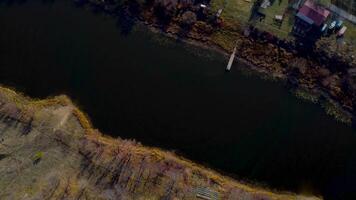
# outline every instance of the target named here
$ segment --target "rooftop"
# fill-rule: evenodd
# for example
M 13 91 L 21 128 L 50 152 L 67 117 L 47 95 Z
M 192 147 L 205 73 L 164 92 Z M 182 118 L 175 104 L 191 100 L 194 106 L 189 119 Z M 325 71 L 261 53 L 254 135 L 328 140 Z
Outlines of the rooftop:
M 312 1 L 308 0 L 304 4 L 299 11 L 298 16 L 304 15 L 306 17 L 313 21 L 315 25 L 320 26 L 321 26 L 330 14 L 330 11 L 321 6 L 314 4 Z

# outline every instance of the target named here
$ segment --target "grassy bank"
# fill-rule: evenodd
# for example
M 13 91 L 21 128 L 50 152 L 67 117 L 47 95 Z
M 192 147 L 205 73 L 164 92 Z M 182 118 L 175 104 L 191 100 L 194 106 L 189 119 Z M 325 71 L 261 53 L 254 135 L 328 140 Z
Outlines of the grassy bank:
M 19 94 L 7 88 L 0 87 L 0 111 L 1 117 L 0 124 L 2 143 L 0 147 L 0 154 L 4 155 L 0 162 L 0 173 L 3 177 L 0 182 L 0 199 L 17 198 L 22 196 L 55 199 L 62 197 L 73 199 L 84 197 L 91 199 L 123 198 L 128 199 L 196 199 L 196 188 L 206 188 L 217 193 L 221 199 L 270 199 L 297 200 L 305 199 L 312 200 L 320 199 L 315 197 L 308 197 L 291 193 L 284 193 L 268 190 L 255 186 L 244 184 L 169 152 L 156 148 L 143 146 L 137 142 L 111 138 L 102 134 L 93 128 L 85 115 L 71 103 L 70 99 L 65 96 L 54 97 L 44 100 L 34 100 Z M 25 132 L 21 127 L 27 127 L 31 126 L 30 130 Z M 9 166 L 13 166 L 10 171 L 5 171 Z M 27 118 L 32 120 L 18 120 L 21 118 Z M 29 110 L 33 112 L 24 112 Z

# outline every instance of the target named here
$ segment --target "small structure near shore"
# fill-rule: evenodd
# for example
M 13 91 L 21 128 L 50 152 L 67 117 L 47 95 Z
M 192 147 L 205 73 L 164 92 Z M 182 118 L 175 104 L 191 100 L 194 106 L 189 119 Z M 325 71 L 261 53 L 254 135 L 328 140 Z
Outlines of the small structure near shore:
M 230 71 L 231 69 L 231 67 L 235 58 L 236 51 L 237 47 L 237 45 L 235 45 L 234 49 L 230 57 L 228 64 L 226 68 L 226 71 Z
M 320 36 L 322 27 L 329 16 L 330 15 L 330 11 L 329 11 L 325 8 L 321 6 L 316 4 L 309 0 L 307 0 L 302 7 L 301 7 L 296 15 L 295 22 L 293 28 L 293 34 L 298 37 L 305 39 L 312 40 L 314 40 Z
M 219 199 L 219 195 L 218 192 L 215 191 L 209 188 L 205 187 L 200 187 L 196 188 L 196 197 L 200 199 L 209 200 L 217 200 Z

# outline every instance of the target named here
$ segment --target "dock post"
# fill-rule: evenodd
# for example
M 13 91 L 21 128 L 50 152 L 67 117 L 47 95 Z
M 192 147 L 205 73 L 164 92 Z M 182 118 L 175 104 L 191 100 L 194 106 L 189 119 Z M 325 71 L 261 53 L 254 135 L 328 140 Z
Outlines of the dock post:
M 237 44 L 236 44 L 232 53 L 229 60 L 228 64 L 226 68 L 226 71 L 230 71 L 231 69 L 231 67 L 233 63 L 235 57 L 237 46 Z

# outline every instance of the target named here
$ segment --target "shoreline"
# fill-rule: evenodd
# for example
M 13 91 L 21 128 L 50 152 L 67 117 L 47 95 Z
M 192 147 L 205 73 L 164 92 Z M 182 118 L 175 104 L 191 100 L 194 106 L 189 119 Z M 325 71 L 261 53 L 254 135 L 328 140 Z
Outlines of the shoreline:
M 236 55 L 234 60 L 235 62 L 242 63 L 237 70 L 241 70 L 243 71 L 247 70 L 257 76 L 263 79 L 276 81 L 280 82 L 285 86 L 289 87 L 289 91 L 297 98 L 305 101 L 311 103 L 317 104 L 323 109 L 325 113 L 333 118 L 337 121 L 341 122 L 348 125 L 348 126 L 352 126 L 353 120 L 356 117 L 351 113 L 342 108 L 340 104 L 332 98 L 326 92 L 321 90 L 321 88 L 316 88 L 312 90 L 308 88 L 299 87 L 293 87 L 288 81 L 288 77 L 282 74 L 271 74 L 267 71 L 263 69 L 259 68 L 249 61 Z M 225 57 L 227 62 L 230 55 L 228 51 L 214 44 L 210 46 L 200 41 L 191 38 L 187 39 L 179 39 L 188 45 L 189 45 L 218 53 Z M 152 24 L 148 23 L 144 21 L 137 21 L 141 24 L 138 25 L 144 26 L 154 33 L 159 34 L 172 39 L 178 39 L 178 36 L 171 33 L 164 32 Z M 241 69 L 240 66 L 244 66 Z
M 345 64 L 343 58 L 338 58 L 331 63 L 326 65 L 327 60 L 332 61 L 329 52 L 321 52 L 320 49 L 310 52 L 314 55 L 314 59 L 311 59 L 310 55 L 301 55 L 304 51 L 300 52 L 289 42 L 280 39 L 272 33 L 261 31 L 250 25 L 251 32 L 247 38 L 244 34 L 244 26 L 237 21 L 235 25 L 221 23 L 216 27 L 212 27 L 211 33 L 205 33 L 206 28 L 195 25 L 202 21 L 192 24 L 187 32 L 183 30 L 182 24 L 182 16 L 173 16 L 168 24 L 159 24 L 161 23 L 155 13 L 153 5 L 148 5 L 142 2 L 124 0 L 120 3 L 118 3 L 116 8 L 110 8 L 113 4 L 91 0 L 71 0 L 80 7 L 85 9 L 98 11 L 117 20 L 121 18 L 120 23 L 131 23 L 144 26 L 153 33 L 157 34 L 161 34 L 165 37 L 181 41 L 186 44 L 216 52 L 226 57 L 227 61 L 233 49 L 233 44 L 237 43 L 239 48 L 235 57 L 235 61 L 242 63 L 243 68 L 238 69 L 249 71 L 264 79 L 280 81 L 296 96 L 300 99 L 319 104 L 320 107 L 324 109 L 326 114 L 332 117 L 336 120 L 352 127 L 356 120 L 353 105 L 356 104 L 356 74 L 352 76 L 346 72 L 349 69 L 356 69 L 355 63 Z M 347 69 L 340 69 L 340 66 L 332 66 L 339 62 L 344 68 L 347 64 Z M 220 36 L 221 31 L 228 35 Z M 162 3 L 160 5 L 162 9 L 166 9 Z M 193 4 L 191 10 L 196 11 Z M 344 81 L 348 85 L 345 90 Z M 202 22 L 209 26 L 208 22 Z M 181 31 L 183 31 L 183 36 L 181 36 Z M 296 95 L 294 91 L 299 91 Z M 185 9 L 191 8 L 186 6 Z
M 77 148 L 79 152 L 83 151 L 89 153 L 81 153 L 85 156 L 87 154 L 92 155 L 96 150 L 85 150 L 90 142 L 99 145 L 101 149 L 99 155 L 93 157 L 96 159 L 90 162 L 102 162 L 99 166 L 103 167 L 107 170 L 111 167 L 104 167 L 109 163 L 103 160 L 109 161 L 113 150 L 116 152 L 115 148 L 124 149 L 129 152 L 134 163 L 139 162 L 141 156 L 148 159 L 146 165 L 152 165 L 158 167 L 162 165 L 172 166 L 173 169 L 165 169 L 169 171 L 174 170 L 179 174 L 188 171 L 193 174 L 186 179 L 196 179 L 195 175 L 205 180 L 197 185 L 202 184 L 212 188 L 217 191 L 224 197 L 232 198 L 239 197 L 233 195 L 243 195 L 252 199 L 287 200 L 318 200 L 322 197 L 316 197 L 300 195 L 290 192 L 274 190 L 267 187 L 262 187 L 257 184 L 245 183 L 228 176 L 168 151 L 155 147 L 144 146 L 137 142 L 129 140 L 124 140 L 120 138 L 115 139 L 100 132 L 93 128 L 86 114 L 81 111 L 73 103 L 70 98 L 65 95 L 51 97 L 44 99 L 33 99 L 3 86 L 0 86 L 0 114 L 8 120 L 18 121 L 17 126 L 24 124 L 31 127 L 31 132 L 22 137 L 31 136 L 33 130 L 40 130 L 43 124 L 51 124 L 52 115 L 57 115 L 64 116 L 61 110 L 70 110 L 72 117 L 64 117 L 66 120 L 64 125 L 60 119 L 60 126 L 54 126 L 57 128 L 52 129 L 44 128 L 48 131 L 53 129 L 54 133 L 48 133 L 48 137 L 54 137 L 61 142 L 68 151 L 75 152 Z M 66 129 L 65 123 L 71 123 L 70 127 L 74 127 L 76 118 L 80 126 L 84 131 L 84 135 L 78 134 L 79 130 Z M 72 143 L 82 142 L 84 141 L 84 150 L 80 147 L 72 147 Z M 189 181 L 185 187 L 193 187 L 197 183 L 192 183 Z M 56 123 L 60 118 L 54 117 Z M 72 138 L 69 143 L 68 138 Z M 44 114 L 46 118 L 41 117 Z M 9 138 L 4 141 L 8 142 Z M 63 134 L 67 136 L 60 136 Z M 49 156 L 51 154 L 44 154 Z M 100 155 L 100 158 L 96 157 Z M 91 159 L 90 157 L 85 159 Z
M 195 44 L 199 46 L 198 42 Z M 85 114 L 83 114 L 84 116 L 85 119 Z M 223 50 L 221 53 L 223 54 Z M 266 74 L 268 75 L 267 71 Z M 217 48 L 216 51 L 218 51 Z M 205 47 L 208 48 L 210 47 Z M 203 42 L 202 44 L 204 44 Z M 257 67 L 256 69 L 258 69 Z M 226 55 L 226 52 L 225 53 Z M 251 66 L 252 66 L 252 65 L 251 64 Z M 222 70 L 223 70 L 223 69 L 222 68 Z M 83 124 L 83 123 L 82 122 L 82 124 Z

